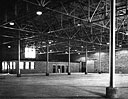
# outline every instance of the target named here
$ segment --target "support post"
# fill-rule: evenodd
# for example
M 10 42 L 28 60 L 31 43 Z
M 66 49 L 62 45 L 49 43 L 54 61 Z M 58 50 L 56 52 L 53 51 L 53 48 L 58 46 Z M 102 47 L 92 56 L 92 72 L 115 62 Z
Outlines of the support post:
M 20 64 L 20 33 L 19 31 L 19 35 L 18 44 L 18 62 L 17 73 L 17 77 L 21 77 Z
M 102 71 L 101 68 L 101 46 L 100 44 L 99 53 L 99 73 L 100 75 Z
M 46 58 L 47 56 L 46 68 L 46 76 L 49 76 L 49 42 L 47 40 L 47 53 Z
M 1 55 L 0 62 L 0 73 L 2 73 L 2 57 L 3 59 L 2 54 L 2 45 L 0 45 L 0 49 L 1 47 L 0 52 L 0 57 Z M 2 43 L 2 39 L 1 42 L 0 43 Z
M 2 73 L 2 60 L 0 60 L 0 73 Z
M 69 58 L 68 65 L 68 75 L 71 75 L 70 66 L 70 53 L 71 55 L 70 51 L 71 47 L 70 46 L 70 39 L 69 41 L 69 47 L 68 45 L 69 54 L 68 52 L 69 57 L 68 60 Z
M 110 79 L 110 86 L 106 88 L 106 97 L 111 98 L 118 98 L 118 88 L 115 87 L 115 17 L 116 11 L 115 10 L 116 6 L 115 3 L 116 5 L 116 0 L 110 0 L 111 9 L 109 10 L 111 11 L 110 16 L 110 39 L 109 54 L 109 65 Z
M 89 73 L 87 71 L 87 57 L 88 55 L 87 48 L 86 46 L 85 57 L 85 64 L 86 62 L 85 66 L 86 64 L 85 70 L 85 74 Z

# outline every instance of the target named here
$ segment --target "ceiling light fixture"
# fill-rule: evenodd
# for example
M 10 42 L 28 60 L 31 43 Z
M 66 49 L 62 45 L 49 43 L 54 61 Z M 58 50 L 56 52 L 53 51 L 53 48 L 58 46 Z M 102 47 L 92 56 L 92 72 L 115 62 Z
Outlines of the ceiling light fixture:
M 96 49 L 94 45 L 91 47 L 94 49 Z
M 81 26 L 82 25 L 78 23 L 77 26 Z
M 107 42 L 107 45 L 109 45 L 109 42 Z
M 78 53 L 79 55 L 81 54 L 79 53 Z
M 81 46 L 82 49 L 84 46 Z
M 119 46 L 120 47 L 122 47 L 121 43 Z
M 125 35 L 128 35 L 128 31 L 127 30 Z
M 11 48 L 11 46 L 8 46 L 8 48 Z
M 10 22 L 9 24 L 13 26 L 14 24 L 14 22 Z
M 45 45 L 41 47 L 46 47 L 46 45 Z
M 98 44 L 101 45 L 102 45 L 102 43 Z
M 68 52 L 65 52 L 65 54 L 68 54 Z
M 49 45 L 50 44 L 53 42 L 49 41 Z
M 76 49 L 75 51 L 77 51 Z
M 41 11 L 37 11 L 36 14 L 40 16 L 41 14 L 42 16 L 42 12 Z

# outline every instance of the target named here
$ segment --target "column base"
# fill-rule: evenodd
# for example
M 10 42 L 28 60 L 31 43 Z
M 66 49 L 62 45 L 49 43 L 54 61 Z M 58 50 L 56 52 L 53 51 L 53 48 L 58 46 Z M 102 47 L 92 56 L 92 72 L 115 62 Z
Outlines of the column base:
M 100 74 L 103 72 L 100 72 L 102 71 L 98 72 Z
M 21 77 L 21 74 L 17 74 L 17 77 Z
M 118 88 L 114 87 L 116 88 L 108 87 L 106 89 L 106 97 L 109 98 L 113 98 L 111 99 L 115 98 L 119 98 L 118 93 Z
M 86 75 L 89 73 L 85 72 L 85 76 Z
M 69 73 L 68 71 L 68 75 L 71 75 L 70 71 Z
M 46 73 L 46 76 L 49 76 L 49 73 Z

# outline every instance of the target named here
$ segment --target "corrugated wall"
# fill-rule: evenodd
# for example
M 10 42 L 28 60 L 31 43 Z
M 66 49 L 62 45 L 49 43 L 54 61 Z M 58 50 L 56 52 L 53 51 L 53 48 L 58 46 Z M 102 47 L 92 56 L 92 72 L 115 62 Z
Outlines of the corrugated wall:
M 128 50 L 122 50 L 120 51 L 116 51 L 116 65 L 115 63 L 116 67 L 116 71 L 115 69 L 116 73 L 128 73 Z M 109 54 L 106 52 L 101 52 L 101 70 L 104 72 L 108 72 L 109 70 Z M 92 59 L 94 59 L 94 63 L 95 71 L 97 69 L 98 70 L 100 69 L 100 65 L 99 61 L 100 63 L 99 57 L 99 53 L 98 52 L 96 53 L 90 54 L 89 58 Z

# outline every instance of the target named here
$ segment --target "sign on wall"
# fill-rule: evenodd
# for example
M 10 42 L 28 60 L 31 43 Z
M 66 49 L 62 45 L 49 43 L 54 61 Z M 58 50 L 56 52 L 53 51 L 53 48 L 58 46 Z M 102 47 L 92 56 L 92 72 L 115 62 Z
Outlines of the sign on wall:
M 36 58 L 36 51 L 34 47 L 26 47 L 25 50 L 25 58 Z

